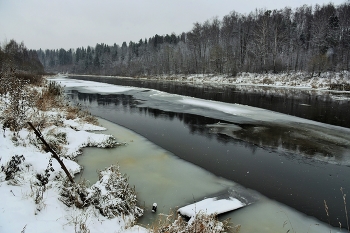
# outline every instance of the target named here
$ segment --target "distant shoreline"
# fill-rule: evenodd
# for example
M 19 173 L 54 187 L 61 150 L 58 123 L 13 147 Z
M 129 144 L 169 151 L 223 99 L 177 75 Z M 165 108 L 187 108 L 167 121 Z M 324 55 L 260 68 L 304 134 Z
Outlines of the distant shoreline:
M 323 73 L 319 76 L 310 78 L 305 78 L 310 73 L 301 72 L 273 74 L 242 73 L 241 73 L 235 77 L 222 75 L 204 74 L 206 75 L 200 74 L 184 75 L 180 74 L 176 75 L 140 76 L 135 77 L 119 76 L 98 75 L 84 74 L 59 74 L 64 76 L 97 77 L 108 78 L 131 79 L 145 80 L 166 81 L 201 84 L 208 85 L 227 85 L 250 86 L 282 88 L 288 88 L 310 90 L 325 91 L 335 93 L 350 93 L 350 90 L 338 90 L 330 89 L 330 85 L 340 86 L 343 84 L 350 87 L 350 72 L 346 71 L 342 72 L 327 72 Z

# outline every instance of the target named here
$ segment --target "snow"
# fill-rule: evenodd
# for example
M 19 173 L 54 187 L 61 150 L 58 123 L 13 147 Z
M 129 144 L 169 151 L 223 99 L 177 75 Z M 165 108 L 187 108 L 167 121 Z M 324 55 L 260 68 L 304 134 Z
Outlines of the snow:
M 212 214 L 220 214 L 228 212 L 242 207 L 246 205 L 233 197 L 229 197 L 228 199 L 218 199 L 214 197 L 215 198 L 208 198 L 198 202 L 182 207 L 178 209 L 178 212 L 185 216 L 187 216 L 191 218 L 196 216 L 199 212 L 202 212 L 209 215 Z
M 205 100 L 194 98 L 190 98 L 184 97 L 182 101 L 181 99 L 179 102 L 185 104 L 195 105 L 196 106 L 210 108 L 227 113 L 233 115 L 242 114 L 246 114 L 251 112 L 242 108 L 237 104 L 236 105 L 224 103 L 216 101 Z
M 55 232 L 74 232 L 75 224 L 84 223 L 91 232 L 114 232 L 120 230 L 124 232 L 146 232 L 145 229 L 136 226 L 129 229 L 123 229 L 134 220 L 131 218 L 124 218 L 120 217 L 113 219 L 108 219 L 100 215 L 91 209 L 85 212 L 75 208 L 69 208 L 58 200 L 60 189 L 60 181 L 53 178 L 62 174 L 62 170 L 56 160 L 52 160 L 53 167 L 55 171 L 51 176 L 46 190 L 43 195 L 43 205 L 42 210 L 38 211 L 38 206 L 35 202 L 35 198 L 37 186 L 33 184 L 38 180 L 35 178 L 36 173 L 41 173 L 47 168 L 48 162 L 51 157 L 50 153 L 46 153 L 41 151 L 29 142 L 29 137 L 31 133 L 26 130 L 22 130 L 20 134 L 20 140 L 22 145 L 15 146 L 11 139 L 12 135 L 10 131 L 0 135 L 0 162 L 3 166 L 10 160 L 13 155 L 22 155 L 26 158 L 21 166 L 21 170 L 12 182 L 6 181 L 4 173 L 0 172 L 0 195 L 1 199 L 0 216 L 0 232 L 20 232 L 25 228 L 25 233 L 36 232 L 48 232 L 55 228 Z M 107 135 L 99 134 L 95 134 L 83 131 L 75 131 L 68 127 L 62 129 L 68 134 L 69 152 L 73 153 L 80 149 L 83 144 L 91 140 L 98 144 L 103 142 Z M 76 162 L 67 159 L 63 159 L 64 164 L 71 173 L 75 173 L 79 172 L 81 168 Z
M 84 81 L 72 79 L 69 79 L 63 78 L 67 76 L 63 76 L 59 75 L 60 76 L 55 76 L 49 79 L 49 80 L 57 82 L 61 85 L 69 88 L 70 87 L 80 87 L 82 91 L 82 92 L 91 93 L 102 93 L 109 94 L 114 93 L 123 92 L 134 89 L 131 87 L 118 86 L 110 84 L 96 82 L 90 81 Z
M 83 232 L 83 229 L 88 229 L 90 233 L 97 232 L 147 232 L 145 228 L 134 225 L 135 219 L 132 215 L 121 216 L 110 219 L 101 215 L 94 207 L 90 206 L 86 209 L 79 209 L 75 207 L 68 207 L 59 200 L 60 194 L 65 175 L 58 162 L 52 158 L 51 154 L 44 151 L 33 131 L 26 128 L 23 128 L 16 137 L 9 129 L 1 132 L 0 137 L 0 188 L 0 197 L 1 201 L 0 210 L 0 232 L 4 232 L 9 233 L 14 232 L 41 233 L 54 231 L 58 233 L 71 232 Z M 78 163 L 74 161 L 74 157 L 81 153 L 81 148 L 87 146 L 108 147 L 112 145 L 117 145 L 115 138 L 110 135 L 98 134 L 89 131 L 98 131 L 105 130 L 105 128 L 82 122 L 80 119 L 69 120 L 64 119 L 62 125 L 58 126 L 54 125 L 41 129 L 43 137 L 47 140 L 59 140 L 57 135 L 61 135 L 62 139 L 65 143 L 59 143 L 62 147 L 57 153 L 65 155 L 65 158 L 61 158 L 67 169 L 72 175 L 80 172 L 82 168 Z M 9 162 L 16 155 L 25 158 L 18 164 L 19 171 L 13 171 L 13 179 L 7 179 L 5 172 L 10 170 Z M 51 161 L 53 170 L 49 171 L 48 183 L 45 185 L 39 185 L 37 174 L 45 175 L 45 171 L 48 167 Z M 46 112 L 46 117 L 63 115 L 57 109 L 50 112 Z M 0 105 L 6 102 L 6 99 L 0 99 Z
M 106 130 L 106 128 L 99 126 L 94 125 L 85 123 L 86 124 L 81 124 L 81 122 L 79 122 L 79 119 L 72 119 L 66 120 L 65 118 L 64 123 L 65 125 L 69 126 L 74 129 L 77 130 L 94 131 L 101 131 Z
M 306 72 L 296 72 L 292 71 L 278 74 L 268 73 L 263 74 L 257 73 L 244 73 L 246 72 L 239 73 L 234 77 L 225 75 L 207 74 L 183 75 L 161 75 L 147 78 L 147 79 L 186 82 L 209 84 L 217 83 L 215 84 L 244 85 L 251 85 L 260 86 L 279 87 L 297 88 L 310 89 L 320 89 L 324 90 L 328 89 L 330 84 L 337 84 L 350 83 L 350 71 L 332 72 L 325 72 L 320 74 L 320 76 L 315 76 L 311 77 L 311 74 Z

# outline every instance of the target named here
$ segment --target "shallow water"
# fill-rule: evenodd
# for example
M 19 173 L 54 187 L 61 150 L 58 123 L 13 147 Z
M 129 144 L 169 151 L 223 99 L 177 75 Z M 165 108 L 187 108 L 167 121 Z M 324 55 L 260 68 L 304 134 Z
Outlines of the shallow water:
M 141 136 L 125 128 L 112 123 L 103 119 L 99 119 L 100 124 L 109 129 L 102 132 L 114 135 L 118 141 L 127 143 L 127 145 L 111 149 L 85 148 L 82 155 L 78 157 L 78 161 L 84 168 L 83 173 L 76 176 L 75 180 L 86 179 L 93 183 L 97 180 L 97 171 L 113 164 L 119 164 L 122 172 L 128 174 L 130 185 L 135 186 L 140 206 L 145 209 L 145 213 L 143 217 L 139 219 L 138 224 L 145 226 L 153 223 L 157 218 L 159 213 L 169 214 L 179 207 L 192 203 L 199 200 L 204 197 L 217 193 L 228 188 L 232 188 L 239 192 L 251 195 L 258 199 L 255 203 L 241 209 L 223 215 L 221 219 L 231 218 L 233 225 L 242 224 L 241 233 L 250 232 L 285 232 L 293 227 L 296 232 L 330 232 L 328 226 L 315 219 L 309 217 L 279 203 L 271 200 L 251 190 L 246 189 L 233 182 L 215 176 L 199 167 L 180 159 L 169 152 L 157 146 Z M 158 208 L 157 214 L 151 213 L 151 207 L 154 202 L 157 202 Z M 333 228 L 331 232 L 337 232 Z
M 127 129 L 104 120 L 100 118 L 100 123 L 109 130 L 101 132 L 111 134 L 116 137 L 119 142 L 126 142 L 127 145 L 111 149 L 87 148 L 83 149 L 83 156 L 78 156 L 78 163 L 84 167 L 83 173 L 76 176 L 76 180 L 85 179 L 93 183 L 97 181 L 97 171 L 113 164 L 120 164 L 120 171 L 128 175 L 131 185 L 135 186 L 140 205 L 145 209 L 145 214 L 138 223 L 146 225 L 152 223 L 156 215 L 151 213 L 151 207 L 155 201 L 158 205 L 158 212 L 167 213 L 173 208 L 179 207 L 210 194 L 216 193 L 237 185 L 227 180 L 215 176 L 198 167 L 193 165 L 178 158 L 169 152 L 159 147 L 142 137 Z

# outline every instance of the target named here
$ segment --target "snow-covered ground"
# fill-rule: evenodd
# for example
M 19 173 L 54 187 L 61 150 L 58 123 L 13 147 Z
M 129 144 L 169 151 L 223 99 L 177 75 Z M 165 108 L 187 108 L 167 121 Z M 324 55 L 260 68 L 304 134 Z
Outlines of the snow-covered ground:
M 147 79 L 167 80 L 187 82 L 202 83 L 232 84 L 241 85 L 252 85 L 263 86 L 284 87 L 302 88 L 323 89 L 328 89 L 330 86 L 330 84 L 350 84 L 350 72 L 346 71 L 341 72 L 327 72 L 323 73 L 319 76 L 315 76 L 315 74 L 312 78 L 310 73 L 300 72 L 295 72 L 275 74 L 271 73 L 264 74 L 252 73 L 240 73 L 235 77 L 228 77 L 225 75 L 210 75 L 206 74 L 188 75 L 164 75 L 153 77 Z
M 297 88 L 319 90 L 328 90 L 331 84 L 350 84 L 350 71 L 342 71 L 340 72 L 324 72 L 319 75 L 313 73 L 313 77 L 310 72 L 292 72 L 275 74 L 271 73 L 262 74 L 258 73 L 244 73 L 246 72 L 239 73 L 234 77 L 225 75 L 207 74 L 198 74 L 186 75 L 182 74 L 170 75 L 146 76 L 136 77 L 134 78 L 142 79 L 166 81 L 170 81 L 189 82 L 199 84 L 213 84 L 240 85 L 259 86 L 276 87 Z M 94 75 L 86 75 L 64 74 L 67 76 L 96 76 Z M 103 77 L 129 78 L 131 77 L 109 76 L 100 76 Z
M 46 152 L 32 130 L 28 128 L 21 129 L 17 136 L 8 129 L 3 129 L 0 135 L 0 197 L 1 201 L 0 208 L 0 232 L 8 233 L 15 232 L 37 233 L 44 232 L 141 232 L 148 232 L 143 227 L 134 226 L 135 220 L 133 214 L 110 218 L 102 216 L 99 210 L 92 206 L 82 209 L 73 206 L 69 207 L 60 200 L 66 176 L 58 162 L 51 156 L 50 152 Z M 53 125 L 41 129 L 44 139 L 53 143 L 57 142 L 57 149 L 66 158 L 60 157 L 72 176 L 77 173 L 83 168 L 73 159 L 81 153 L 81 148 L 86 146 L 105 147 L 115 146 L 117 143 L 115 138 L 111 135 L 99 134 L 91 132 L 105 130 L 105 128 L 87 123 L 77 118 L 67 120 L 63 113 L 57 109 L 42 113 L 41 117 L 51 119 L 57 115 L 60 121 L 59 126 Z M 111 173 L 105 172 L 100 180 L 94 186 L 95 190 L 99 189 L 103 195 L 103 188 Z M 6 101 L 2 96 L 0 100 L 1 112 Z M 38 177 L 48 177 L 47 183 L 43 184 Z

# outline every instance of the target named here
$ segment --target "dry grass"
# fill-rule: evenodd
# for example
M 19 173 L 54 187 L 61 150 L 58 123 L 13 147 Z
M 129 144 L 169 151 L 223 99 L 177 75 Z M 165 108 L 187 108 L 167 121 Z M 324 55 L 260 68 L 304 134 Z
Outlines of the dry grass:
M 67 120 L 71 120 L 77 118 L 79 114 L 80 111 L 78 107 L 71 106 L 67 106 L 65 109 L 66 114 L 66 118 Z
M 344 206 L 345 215 L 346 219 L 347 227 L 347 231 L 348 233 L 350 232 L 349 219 L 347 210 L 346 197 L 346 193 L 345 195 L 344 190 L 341 186 L 340 190 L 342 195 Z M 330 219 L 330 215 L 328 209 L 329 209 L 327 204 L 326 200 L 324 200 L 324 204 L 325 210 L 328 220 L 329 227 L 330 225 L 331 227 Z M 342 229 L 342 225 L 340 221 L 339 224 L 340 232 Z
M 171 213 L 167 215 L 163 214 L 159 214 L 157 220 L 147 229 L 153 233 L 179 233 L 177 232 L 186 233 L 218 233 L 225 232 L 238 233 L 240 230 L 240 225 L 233 226 L 230 221 L 230 219 L 225 220 L 222 222 L 218 221 L 217 217 L 214 213 L 209 215 L 201 212 L 197 214 L 195 218 L 190 220 L 189 222 L 185 221 L 183 217 L 175 212 L 171 212 Z
M 36 98 L 36 102 L 35 106 L 40 110 L 45 111 L 49 110 L 53 108 L 61 108 L 64 106 L 63 95 L 63 91 L 61 86 L 52 82 L 50 82 L 46 85 L 45 85 L 41 92 L 42 93 L 37 92 Z M 36 89 L 32 90 L 35 91 L 35 90 Z
M 92 116 L 91 113 L 86 110 L 83 110 L 76 106 L 69 106 L 71 105 L 64 107 L 66 114 L 66 119 L 74 119 L 79 118 L 83 120 L 84 122 L 89 123 L 94 125 L 98 125 L 98 121 L 96 117 Z

